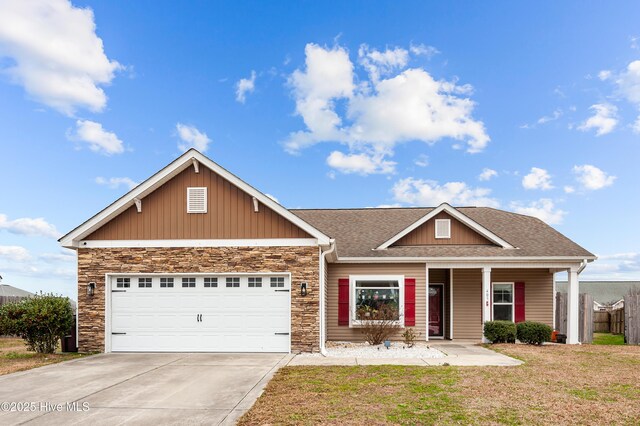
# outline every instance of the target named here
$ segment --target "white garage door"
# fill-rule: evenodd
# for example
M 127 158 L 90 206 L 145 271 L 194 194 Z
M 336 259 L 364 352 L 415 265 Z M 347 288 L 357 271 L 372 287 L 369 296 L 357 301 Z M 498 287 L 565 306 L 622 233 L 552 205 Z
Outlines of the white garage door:
M 111 276 L 111 314 L 110 331 L 112 351 L 143 352 L 290 352 L 290 284 L 288 275 L 211 275 Z

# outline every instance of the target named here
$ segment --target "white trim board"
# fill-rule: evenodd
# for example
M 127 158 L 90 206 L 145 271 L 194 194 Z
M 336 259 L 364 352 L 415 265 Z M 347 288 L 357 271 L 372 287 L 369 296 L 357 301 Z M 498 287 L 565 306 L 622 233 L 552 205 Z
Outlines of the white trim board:
M 76 248 L 81 240 L 118 215 L 133 205 L 136 198 L 141 200 L 163 184 L 187 168 L 193 166 L 194 159 L 243 191 L 259 201 L 318 240 L 319 245 L 329 245 L 329 237 L 312 226 L 258 190 L 248 184 L 196 150 L 192 148 L 110 205 L 58 240 L 62 246 L 69 248 Z
M 386 249 L 406 235 L 420 226 L 441 212 L 445 212 L 496 244 L 506 249 L 512 249 L 516 248 L 506 241 L 460 212 L 458 210 L 446 203 L 442 203 L 436 208 L 406 228 L 385 242 L 376 249 L 381 250 Z
M 174 247 L 287 247 L 316 246 L 319 244 L 317 239 L 311 238 L 292 238 L 288 239 L 236 239 L 190 240 L 186 239 L 180 240 L 84 240 L 78 242 L 78 247 L 83 248 L 159 248 L 163 247 L 167 248 Z

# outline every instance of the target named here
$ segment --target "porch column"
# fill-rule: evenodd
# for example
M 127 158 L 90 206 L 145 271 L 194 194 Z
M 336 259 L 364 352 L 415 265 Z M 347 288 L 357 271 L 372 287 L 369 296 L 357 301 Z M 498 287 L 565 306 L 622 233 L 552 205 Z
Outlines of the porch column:
M 426 317 L 425 319 L 426 321 L 425 340 L 429 342 L 429 303 L 430 299 L 429 292 L 429 268 L 427 264 L 425 264 L 425 272 L 426 290 L 425 288 L 426 300 L 425 313 Z
M 567 337 L 566 344 L 579 344 L 579 292 L 578 269 L 577 267 L 571 267 L 568 271 L 567 323 Z
M 491 267 L 484 267 L 482 270 L 482 317 L 483 327 L 485 322 L 491 320 L 491 308 L 490 304 L 491 286 Z M 483 342 L 488 342 L 486 338 L 483 335 Z

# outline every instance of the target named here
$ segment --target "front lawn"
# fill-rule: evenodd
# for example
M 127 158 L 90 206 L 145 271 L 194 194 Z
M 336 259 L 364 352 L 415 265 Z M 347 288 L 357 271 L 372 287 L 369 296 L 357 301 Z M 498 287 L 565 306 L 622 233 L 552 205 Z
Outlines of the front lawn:
M 538 347 L 519 345 L 495 345 L 497 351 L 525 360 L 525 365 L 517 367 L 428 367 L 406 366 L 308 367 L 285 367 L 276 374 L 254 406 L 240 420 L 240 425 L 277 424 L 455 424 L 638 424 L 640 417 L 640 346 L 601 346 L 591 345 L 575 346 L 553 345 Z
M 27 351 L 23 340 L 18 338 L 4 337 L 0 337 L 0 375 L 26 370 L 79 357 L 83 355 L 74 353 L 37 354 L 39 353 Z
M 600 333 L 594 333 L 593 338 L 593 344 L 598 345 L 624 345 L 624 335 L 620 334 Z

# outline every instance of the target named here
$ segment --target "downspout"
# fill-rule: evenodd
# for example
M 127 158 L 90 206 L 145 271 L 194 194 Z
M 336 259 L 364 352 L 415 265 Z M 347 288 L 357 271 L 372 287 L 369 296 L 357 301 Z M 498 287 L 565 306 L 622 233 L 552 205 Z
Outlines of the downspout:
M 319 311 L 320 321 L 320 351 L 322 355 L 326 356 L 326 349 L 325 345 L 326 337 L 326 317 L 325 310 L 326 306 L 325 301 L 326 277 L 325 272 L 325 262 L 326 256 L 334 252 L 336 247 L 335 243 L 335 239 L 330 239 L 329 249 L 323 252 L 321 248 L 320 265 L 320 288 L 319 297 L 320 307 Z
M 586 259 L 582 261 L 579 268 L 577 272 L 578 275 L 585 269 L 588 263 L 588 260 Z

